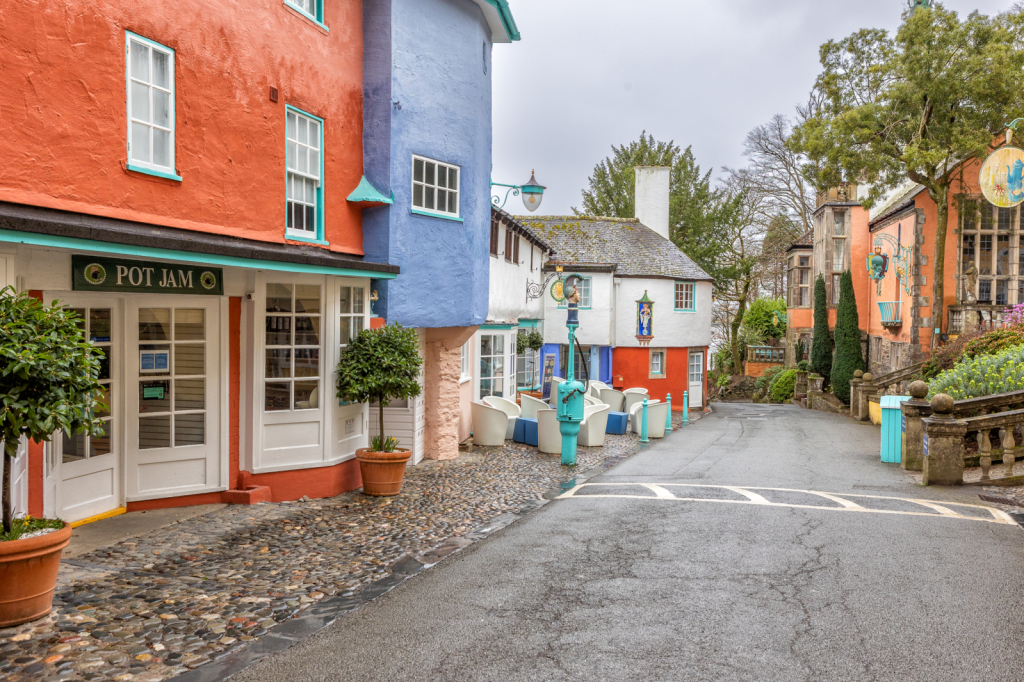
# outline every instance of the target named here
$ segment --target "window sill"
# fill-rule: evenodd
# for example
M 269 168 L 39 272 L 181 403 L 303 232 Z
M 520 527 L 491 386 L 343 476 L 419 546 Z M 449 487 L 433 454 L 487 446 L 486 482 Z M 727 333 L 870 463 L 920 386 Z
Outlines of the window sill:
M 179 182 L 183 181 L 182 177 L 176 174 L 155 170 L 128 163 L 126 167 L 128 171 L 139 173 L 171 180 Z
M 460 385 L 472 380 L 472 376 L 464 376 L 460 377 L 459 383 Z
M 415 208 L 411 208 L 410 210 L 412 214 L 457 222 L 464 222 L 463 218 L 456 216 L 437 213 Z
M 326 25 L 299 8 L 284 0 L 283 4 L 285 8 L 291 11 L 301 18 L 308 22 L 318 29 L 326 35 L 329 35 L 329 29 Z
M 321 239 L 307 238 L 304 237 L 286 234 L 285 237 L 286 241 L 292 241 L 310 244 L 329 246 L 329 242 Z
M 679 313 L 697 313 L 696 309 L 674 309 L 674 312 Z

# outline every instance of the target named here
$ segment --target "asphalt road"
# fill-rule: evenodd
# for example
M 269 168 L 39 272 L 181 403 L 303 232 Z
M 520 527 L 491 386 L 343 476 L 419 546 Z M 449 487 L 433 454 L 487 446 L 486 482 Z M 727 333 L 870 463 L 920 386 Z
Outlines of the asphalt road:
M 977 490 L 920 488 L 896 465 L 882 465 L 878 457 L 878 430 L 837 416 L 780 406 L 723 405 L 716 413 L 656 444 L 590 483 L 615 484 L 583 487 L 440 564 L 287 651 L 267 659 L 232 679 L 247 681 L 384 680 L 1022 680 L 1024 532 L 984 510 L 947 503 L 979 504 Z M 926 498 L 947 505 L 938 509 L 889 498 Z M 842 501 L 763 487 L 834 493 Z M 684 487 L 675 484 L 759 488 Z

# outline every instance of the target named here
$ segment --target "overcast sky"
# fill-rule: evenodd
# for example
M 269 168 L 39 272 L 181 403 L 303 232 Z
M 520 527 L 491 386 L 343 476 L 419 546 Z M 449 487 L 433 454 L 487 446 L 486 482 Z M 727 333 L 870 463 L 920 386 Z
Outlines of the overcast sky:
M 595 164 L 610 154 L 610 146 L 634 141 L 644 129 L 660 140 L 674 140 L 680 147 L 692 146 L 699 164 L 718 178 L 721 167 L 742 165 L 742 142 L 747 131 L 778 113 L 791 114 L 797 103 L 804 101 L 819 71 L 818 48 L 826 40 L 842 38 L 862 27 L 897 28 L 905 0 L 636 0 L 509 0 L 522 37 L 521 42 L 494 46 L 494 181 L 524 184 L 535 167 L 538 182 L 548 187 L 540 214 L 564 214 L 581 205 L 581 193 Z M 945 6 L 964 14 L 976 9 L 988 15 L 1007 9 L 1013 0 L 945 0 Z M 520 197 L 511 197 L 506 207 L 513 213 L 525 213 Z

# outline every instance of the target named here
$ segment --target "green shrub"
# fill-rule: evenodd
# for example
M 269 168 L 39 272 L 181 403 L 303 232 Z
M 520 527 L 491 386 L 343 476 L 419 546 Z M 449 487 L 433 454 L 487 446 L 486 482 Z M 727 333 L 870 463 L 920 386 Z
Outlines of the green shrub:
M 850 383 L 855 371 L 865 369 L 863 353 L 860 338 L 859 320 L 854 291 L 851 271 L 847 270 L 841 277 L 841 291 L 837 311 L 837 319 L 834 333 L 836 350 L 830 377 L 834 395 L 848 405 L 850 401 Z
M 964 344 L 962 354 L 963 358 L 973 358 L 979 356 L 993 354 L 1008 348 L 1024 344 L 1024 327 L 1013 327 L 1015 328 L 999 329 L 991 331 L 971 340 Z
M 781 365 L 774 365 L 767 368 L 761 376 L 756 379 L 755 384 L 755 389 L 763 390 L 767 389 L 769 382 L 778 374 L 783 371 L 784 367 Z
M 809 365 L 806 360 L 800 360 L 797 365 L 797 369 L 804 372 L 808 371 Z
M 944 371 L 952 369 L 962 359 L 991 354 L 1012 346 L 1024 344 L 1024 327 L 1015 327 L 990 331 L 975 331 L 959 335 L 955 340 L 937 349 L 922 367 L 921 376 L 926 381 L 933 379 Z
M 786 331 L 786 304 L 783 297 L 777 298 L 758 298 L 751 302 L 743 318 L 743 327 L 748 336 L 748 344 L 755 345 L 760 345 L 760 343 L 751 343 L 754 338 L 763 340 L 783 338 Z
M 783 403 L 789 400 L 793 397 L 795 387 L 797 370 L 790 369 L 782 372 L 777 375 L 770 385 L 770 393 L 771 397 L 774 402 Z
M 831 374 L 833 355 L 833 345 L 828 324 L 828 317 L 825 282 L 823 276 L 819 275 L 815 283 L 814 320 L 810 365 L 812 370 L 826 379 L 826 383 Z
M 929 383 L 928 400 L 940 393 L 945 393 L 957 400 L 996 394 L 1019 390 L 1024 390 L 1024 344 L 1004 349 L 993 354 L 964 359 L 949 370 L 943 372 Z

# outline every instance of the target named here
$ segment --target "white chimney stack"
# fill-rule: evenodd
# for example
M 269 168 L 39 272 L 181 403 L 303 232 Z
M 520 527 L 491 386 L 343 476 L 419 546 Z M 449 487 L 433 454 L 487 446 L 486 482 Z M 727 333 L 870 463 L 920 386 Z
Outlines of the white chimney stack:
M 635 217 L 644 225 L 669 240 L 670 167 L 657 166 L 636 166 L 635 171 Z

